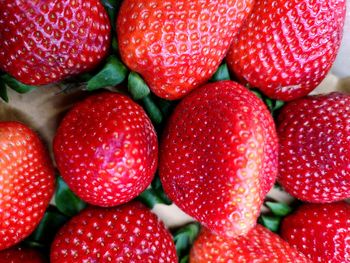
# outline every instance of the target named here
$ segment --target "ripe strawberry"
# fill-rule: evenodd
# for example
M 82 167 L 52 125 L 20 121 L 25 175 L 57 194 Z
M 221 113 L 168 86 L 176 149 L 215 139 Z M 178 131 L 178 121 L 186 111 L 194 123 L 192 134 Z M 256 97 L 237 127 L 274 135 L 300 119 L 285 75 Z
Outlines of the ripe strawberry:
M 128 202 L 142 192 L 151 182 L 155 172 L 157 164 L 158 153 L 157 136 L 151 122 L 141 107 L 126 96 L 116 93 L 106 92 L 88 98 L 74 107 L 63 120 L 54 139 L 54 152 L 58 168 L 63 178 L 69 186 L 80 198 L 92 204 L 102 206 L 113 206 Z
M 0 213 L 1 217 L 0 224 L 0 250 L 5 249 L 19 242 L 29 235 L 35 228 L 43 216 L 46 208 L 49 203 L 54 190 L 54 172 L 49 157 L 37 135 L 27 127 L 22 124 L 15 122 L 0 122 Z
M 247 233 L 256 223 L 262 202 L 275 180 L 277 172 L 277 160 L 278 148 L 277 137 L 273 120 L 264 103 L 244 87 L 232 81 L 223 81 L 206 85 L 196 90 L 180 102 L 170 119 L 161 144 L 160 161 L 160 176 L 165 190 L 169 197 L 183 210 L 213 231 L 221 235 L 234 236 Z
M 229 262 L 238 262 L 243 263 L 248 262 L 271 263 L 269 262 L 280 263 L 304 263 L 311 262 L 303 254 L 294 249 L 286 242 L 277 235 L 260 225 L 256 225 L 247 235 L 229 239 L 216 235 L 204 228 L 195 242 L 190 253 L 190 262 L 193 263 Z
M 332 202 L 344 199 L 350 197 L 350 106 L 350 96 L 339 93 L 331 93 L 333 94 L 306 97 L 292 102 L 286 105 L 279 116 L 278 132 L 280 144 L 280 153 L 279 164 L 280 162 L 279 180 L 282 186 L 292 195 L 302 200 L 310 202 Z
M 302 252 L 314 262 L 345 263 L 350 263 L 350 204 L 343 202 L 337 202 L 339 203 L 325 204 L 304 204 L 294 213 L 285 218 L 282 223 L 281 232 L 282 237 L 294 247 Z
M 287 1 L 257 0 L 250 17 L 246 21 L 231 47 L 227 57 L 227 61 L 231 71 L 235 73 L 238 78 L 254 87 L 258 88 L 268 96 L 275 99 L 290 100 L 307 95 L 322 81 L 330 69 L 335 59 L 340 45 L 345 16 L 345 0 L 295 0 Z
M 142 75 L 154 93 L 163 98 L 174 100 L 183 97 L 193 89 L 206 82 L 214 73 L 225 56 L 234 36 L 238 31 L 242 23 L 251 10 L 254 0 L 229 0 L 225 1 L 213 0 L 188 1 L 182 0 L 170 0 L 166 1 L 158 0 L 126 0 L 122 3 L 117 22 L 117 30 L 121 57 L 128 67 Z
M 47 262 L 47 261 L 42 254 L 41 254 L 37 251 L 33 249 L 16 247 L 14 248 L 8 249 L 0 252 L 0 263 L 43 263 Z
M 107 14 L 99 0 L 60 0 L 51 2 L 38 0 L 2 0 L 0 7 L 0 68 L 10 74 L 23 83 L 33 85 L 41 85 L 59 81 L 70 76 L 93 69 L 107 54 L 110 42 L 110 26 Z
M 70 262 L 133 262 L 137 263 L 150 262 L 177 262 L 177 258 L 174 244 L 171 236 L 163 224 L 151 211 L 140 203 L 136 202 L 132 202 L 122 206 L 114 208 L 98 208 L 90 207 L 72 219 L 59 231 L 51 247 L 51 263 Z

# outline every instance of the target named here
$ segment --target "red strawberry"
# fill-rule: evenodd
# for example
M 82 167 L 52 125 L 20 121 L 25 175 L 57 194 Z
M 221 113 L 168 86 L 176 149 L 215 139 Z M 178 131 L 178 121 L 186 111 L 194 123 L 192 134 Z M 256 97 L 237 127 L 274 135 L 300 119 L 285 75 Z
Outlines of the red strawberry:
M 280 263 L 306 263 L 311 262 L 305 256 L 293 248 L 286 242 L 277 235 L 271 232 L 267 229 L 257 224 L 247 235 L 229 239 L 216 235 L 204 228 L 195 242 L 190 254 L 190 263 L 197 263 L 228 262 L 238 262 L 243 263 L 248 262 L 271 263 L 269 262 Z
M 242 86 L 232 81 L 224 81 L 206 85 L 194 91 L 182 101 L 175 110 L 168 123 L 161 146 L 160 161 L 160 175 L 165 191 L 178 206 L 213 231 L 221 235 L 234 236 L 247 233 L 256 223 L 263 199 L 275 180 L 277 172 L 277 137 L 273 120 L 265 105 L 259 98 Z
M 0 7 L 0 68 L 12 75 L 18 80 L 26 84 L 35 85 L 41 85 L 59 81 L 70 76 L 93 69 L 107 54 L 110 42 L 110 26 L 107 14 L 99 0 L 63 0 L 53 1 L 31 0 L 2 0 Z
M 280 142 L 280 163 L 279 180 L 282 186 L 292 195 L 302 200 L 310 202 L 332 202 L 344 199 L 350 197 L 350 96 L 338 93 L 333 94 L 306 97 L 292 102 L 286 105 L 282 111 L 279 117 L 278 133 Z
M 117 22 L 117 29 L 120 51 L 123 61 L 133 70 L 140 73 L 144 78 L 154 93 L 163 98 L 170 99 L 178 99 L 184 96 L 193 89 L 206 82 L 214 73 L 225 56 L 234 36 L 238 31 L 243 21 L 251 10 L 254 0 L 201 0 L 197 1 L 171 0 L 166 1 L 160 0 L 126 0 L 122 3 Z
M 315 262 L 340 263 L 350 263 L 350 204 L 343 202 L 337 202 L 339 203 L 325 204 L 304 204 L 294 213 L 285 218 L 282 223 L 281 232 L 282 237 L 294 247 L 303 253 Z
M 68 222 L 58 233 L 52 245 L 51 252 L 51 263 L 72 262 L 133 262 L 137 263 L 152 262 L 177 262 L 177 258 L 174 244 L 171 236 L 163 224 L 152 212 L 140 203 L 134 202 L 115 208 L 88 208 Z
M 15 247 L 17 248 L 13 248 L 6 250 L 0 252 L 0 263 L 44 263 L 48 261 L 37 251 L 33 249 Z
M 27 127 L 22 124 L 15 122 L 0 122 L 0 227 L 0 250 L 5 249 L 21 241 L 33 231 L 40 221 L 44 214 L 45 210 L 49 203 L 54 190 L 54 184 L 55 180 L 53 168 L 49 159 L 49 156 L 37 135 Z
M 242 81 L 247 82 L 252 86 L 258 88 L 268 96 L 275 99 L 290 100 L 307 95 L 324 79 L 336 57 L 340 45 L 345 16 L 345 0 L 293 0 L 287 1 L 257 0 L 250 17 L 246 21 L 231 47 L 227 57 L 229 67 Z
M 85 201 L 95 205 L 104 206 L 113 206 L 128 202 L 142 192 L 151 182 L 155 172 L 157 164 L 158 153 L 157 136 L 150 120 L 142 108 L 126 96 L 116 93 L 108 92 L 92 96 L 75 106 L 62 121 L 54 140 L 54 152 L 58 168 L 63 178 L 74 192 Z

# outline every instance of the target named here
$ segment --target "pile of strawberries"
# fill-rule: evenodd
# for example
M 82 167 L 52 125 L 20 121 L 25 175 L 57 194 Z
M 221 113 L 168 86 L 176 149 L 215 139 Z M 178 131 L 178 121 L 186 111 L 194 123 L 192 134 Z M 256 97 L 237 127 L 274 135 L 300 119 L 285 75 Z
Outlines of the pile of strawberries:
M 345 0 L 298 0 L 284 1 L 262 0 L 124 0 L 120 3 L 112 0 L 60 0 L 54 1 L 32 0 L 3 0 L 0 4 L 0 70 L 0 96 L 5 99 L 8 86 L 21 93 L 41 85 L 63 82 L 92 90 L 118 85 L 118 91 L 96 91 L 70 109 L 59 125 L 53 143 L 55 165 L 38 135 L 25 125 L 17 122 L 0 122 L 0 262 L 47 262 L 39 243 L 29 246 L 28 238 L 37 236 L 51 211 L 50 201 L 55 193 L 55 167 L 59 173 L 56 199 L 64 182 L 68 185 L 67 196 L 63 196 L 70 215 L 53 234 L 54 227 L 46 227 L 45 235 L 53 235 L 53 240 L 48 241 L 50 262 L 221 262 L 350 262 L 350 204 L 345 201 L 350 195 L 350 95 L 338 93 L 307 96 L 327 75 L 335 59 L 341 42 L 345 13 Z M 138 200 L 159 177 L 164 191 L 156 199 L 169 199 L 201 224 L 202 228 L 188 256 L 183 257 L 178 241 L 152 211 Z M 300 201 L 291 214 L 283 218 L 278 235 L 257 223 L 266 195 L 277 181 L 282 188 Z M 72 214 L 73 200 L 83 203 L 78 210 Z

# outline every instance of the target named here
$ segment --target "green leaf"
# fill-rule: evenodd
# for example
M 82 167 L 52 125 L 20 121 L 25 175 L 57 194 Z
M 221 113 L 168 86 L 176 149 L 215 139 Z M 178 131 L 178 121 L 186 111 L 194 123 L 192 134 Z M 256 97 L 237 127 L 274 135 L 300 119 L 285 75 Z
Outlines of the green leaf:
M 9 101 L 9 100 L 7 92 L 7 88 L 5 84 L 0 80 L 0 96 L 7 104 Z
M 87 82 L 87 90 L 91 91 L 109 86 L 115 86 L 123 82 L 126 77 L 127 73 L 127 69 L 124 65 L 118 58 L 114 56 L 110 56 L 107 60 L 107 62 L 100 72 L 99 72 L 94 76 Z
M 153 209 L 155 205 L 159 204 L 163 204 L 163 201 L 152 188 L 148 188 L 137 197 L 136 199 L 141 202 L 145 205 L 151 209 Z
M 200 224 L 196 222 L 187 225 L 177 231 L 173 236 L 176 248 L 177 254 L 179 259 L 183 259 L 189 252 L 193 244 L 199 233 L 200 229 Z
M 56 207 L 50 205 L 39 224 L 35 230 L 24 242 L 31 247 L 35 247 L 40 248 L 45 247 L 49 247 L 53 240 L 57 232 L 69 219 L 69 218 L 58 211 Z
M 71 217 L 75 215 L 85 208 L 87 204 L 79 198 L 71 191 L 67 185 L 59 175 L 57 178 L 57 184 L 55 198 L 55 202 L 57 207 L 59 211 L 68 216 Z
M 230 80 L 230 76 L 228 68 L 226 63 L 225 63 L 221 65 L 220 66 L 216 72 L 212 77 L 211 80 L 212 82 L 226 80 Z
M 162 201 L 163 204 L 170 205 L 172 204 L 172 202 L 165 193 L 163 187 L 161 183 L 160 177 L 157 175 L 156 175 L 151 184 L 151 186 L 154 191 L 157 195 Z
M 163 118 L 162 114 L 160 110 L 154 102 L 151 97 L 150 94 L 142 99 L 142 100 L 144 107 L 150 118 L 155 124 L 159 124 L 162 122 Z
M 7 74 L 6 74 L 2 76 L 1 77 L 1 78 L 5 84 L 9 86 L 12 89 L 19 93 L 26 93 L 36 88 L 37 87 L 33 86 L 26 85 L 18 81 L 14 78 L 11 76 Z
M 269 207 L 272 213 L 277 216 L 281 216 L 283 217 L 291 213 L 292 212 L 292 208 L 286 204 L 282 203 L 269 202 L 265 202 L 266 206 Z
M 261 222 L 263 226 L 264 226 L 273 232 L 278 232 L 281 221 L 281 217 L 271 216 L 267 216 L 263 215 L 259 218 L 261 218 Z
M 144 98 L 150 94 L 150 90 L 148 86 L 141 77 L 140 75 L 135 72 L 130 72 L 128 79 L 128 89 L 132 96 L 134 100 L 139 100 Z

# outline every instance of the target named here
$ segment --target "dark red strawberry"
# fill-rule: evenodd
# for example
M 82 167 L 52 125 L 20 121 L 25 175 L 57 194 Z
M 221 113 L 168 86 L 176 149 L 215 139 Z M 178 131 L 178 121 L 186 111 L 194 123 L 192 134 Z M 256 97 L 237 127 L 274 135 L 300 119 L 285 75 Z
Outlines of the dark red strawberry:
M 113 206 L 128 202 L 142 192 L 151 182 L 155 172 L 157 164 L 158 153 L 157 136 L 150 120 L 140 106 L 127 97 L 117 93 L 108 92 L 92 96 L 77 104 L 65 117 L 59 127 L 54 140 L 54 153 L 58 168 L 63 178 L 72 190 L 85 201 L 95 205 L 104 206 Z
M 330 69 L 336 57 L 340 45 L 345 16 L 345 0 L 295 0 L 287 1 L 257 0 L 250 17 L 246 21 L 231 47 L 227 57 L 229 68 L 244 82 L 248 82 L 250 86 L 258 88 L 269 97 L 282 100 L 290 100 L 307 95 L 323 80 Z
M 0 122 L 0 222 L 0 250 L 5 249 L 21 241 L 33 231 L 40 221 L 44 214 L 45 210 L 49 203 L 54 190 L 54 184 L 55 180 L 53 168 L 47 152 L 36 134 L 24 125 L 16 122 Z
M 277 263 L 312 263 L 304 255 L 293 248 L 286 242 L 277 235 L 260 225 L 257 225 L 246 235 L 230 239 L 219 236 L 212 233 L 207 229 L 203 229 L 201 233 L 195 242 L 190 254 L 190 263 L 235 262 L 246 263 L 251 262 L 268 263 L 272 262 Z
M 133 262 L 137 263 L 152 262 L 177 262 L 176 250 L 171 236 L 163 224 L 151 211 L 140 203 L 134 202 L 115 208 L 88 208 L 72 219 L 59 231 L 51 247 L 51 263 L 72 262 Z
M 280 142 L 280 156 L 279 161 L 280 165 L 279 177 L 279 181 L 284 188 L 292 195 L 302 200 L 310 202 L 332 202 L 344 199 L 350 197 L 350 96 L 338 93 L 333 94 L 306 97 L 292 102 L 286 105 L 283 109 L 279 117 L 278 133 Z
M 325 204 L 305 204 L 298 208 L 295 212 L 284 219 L 282 223 L 281 232 L 282 237 L 294 247 L 305 254 L 307 256 L 314 262 L 341 263 L 350 263 L 350 204 L 343 202 L 337 202 L 339 203 Z
M 59 81 L 70 76 L 93 69 L 104 58 L 108 51 L 110 42 L 110 26 L 107 14 L 99 0 L 62 0 L 54 1 L 32 0 L 2 0 L 0 7 L 0 68 L 25 84 L 36 85 L 41 85 Z
M 17 248 L 13 248 L 5 250 L 0 252 L 0 263 L 43 263 L 48 262 L 41 253 L 36 250 L 28 248 L 24 248 L 16 247 Z
M 175 110 L 169 121 L 161 144 L 160 163 L 160 175 L 165 191 L 174 202 L 184 211 L 195 218 L 211 230 L 221 235 L 234 236 L 247 233 L 256 223 L 264 197 L 272 186 L 277 174 L 277 160 L 278 148 L 277 137 L 273 120 L 264 103 L 256 96 L 247 89 L 232 81 L 223 81 L 206 85 L 194 91 L 182 101 Z
M 251 10 L 254 0 L 229 0 L 225 1 L 213 0 L 188 1 L 182 0 L 170 0 L 166 1 L 160 0 L 126 0 L 122 3 L 117 22 L 117 28 L 119 47 L 122 58 L 128 67 L 142 75 L 154 93 L 161 97 L 168 99 L 178 99 L 184 96 L 196 87 L 206 82 L 214 73 L 225 56 L 234 35 L 236 35 L 242 23 Z

